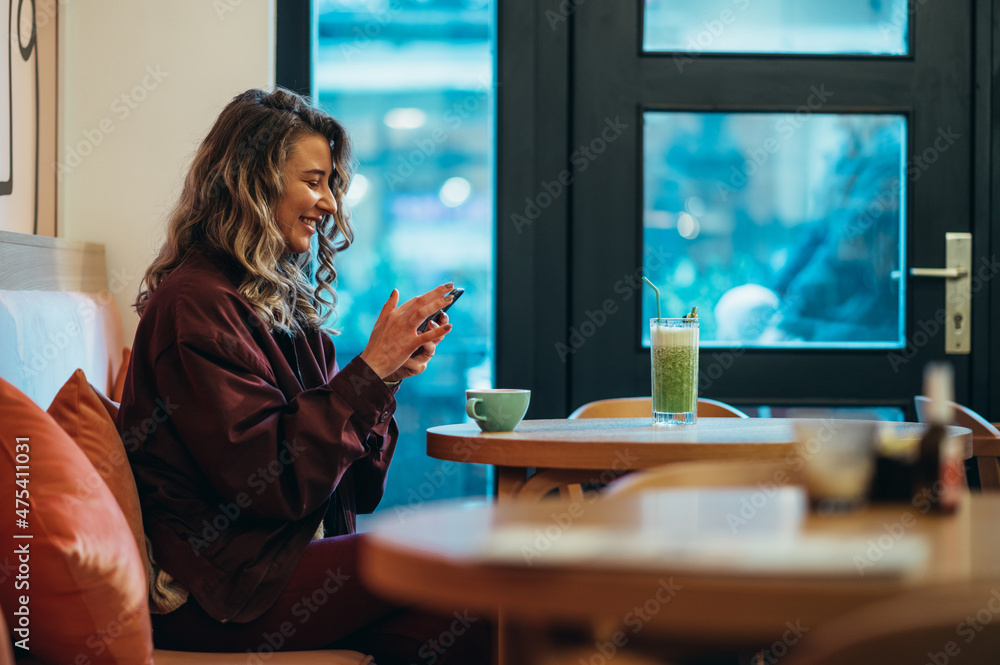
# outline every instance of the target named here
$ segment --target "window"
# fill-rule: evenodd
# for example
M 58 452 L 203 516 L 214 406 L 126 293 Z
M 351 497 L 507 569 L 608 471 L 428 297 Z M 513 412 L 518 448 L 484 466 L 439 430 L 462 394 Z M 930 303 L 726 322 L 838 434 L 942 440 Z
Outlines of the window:
M 643 210 L 644 274 L 663 286 L 663 316 L 681 316 L 695 305 L 700 308 L 702 346 L 822 347 L 897 348 L 904 345 L 903 233 L 905 216 L 906 121 L 904 115 L 797 113 L 695 113 L 649 111 L 644 114 Z M 643 304 L 643 321 L 656 316 L 654 296 L 647 289 Z M 648 346 L 649 328 L 642 326 L 643 343 Z
M 493 79 L 492 14 L 488 0 L 329 0 L 318 2 L 318 55 L 314 69 L 319 104 L 343 123 L 351 134 L 358 167 L 347 196 L 356 232 L 355 244 L 338 258 L 337 352 L 345 360 L 361 352 L 380 309 L 395 286 L 404 300 L 451 280 L 467 290 L 461 301 L 449 312 L 454 328 L 423 375 L 404 382 L 397 396 L 400 437 L 381 510 L 396 508 L 402 516 L 427 500 L 485 493 L 487 485 L 486 468 L 432 460 L 425 455 L 425 432 L 428 427 L 465 421 L 464 389 L 492 386 L 493 220 Z
M 674 0 L 645 0 L 643 47 L 646 52 L 817 54 L 848 54 L 903 55 L 908 53 L 909 12 L 907 0 L 841 0 L 835 3 L 824 0 L 699 0 L 695 2 L 678 2 Z

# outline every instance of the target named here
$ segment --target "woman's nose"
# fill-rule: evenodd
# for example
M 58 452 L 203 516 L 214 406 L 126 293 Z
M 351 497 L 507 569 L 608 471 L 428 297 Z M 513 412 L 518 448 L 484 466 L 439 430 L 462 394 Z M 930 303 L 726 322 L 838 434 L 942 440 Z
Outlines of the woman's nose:
M 324 188 L 323 195 L 316 205 L 327 214 L 334 215 L 338 209 L 335 197 L 329 186 Z

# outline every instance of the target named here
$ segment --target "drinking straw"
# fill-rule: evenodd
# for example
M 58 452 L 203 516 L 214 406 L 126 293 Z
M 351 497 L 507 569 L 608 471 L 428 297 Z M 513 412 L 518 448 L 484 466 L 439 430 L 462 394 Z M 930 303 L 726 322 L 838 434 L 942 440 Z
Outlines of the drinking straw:
M 641 280 L 645 281 L 654 291 L 656 296 L 657 319 L 661 319 L 660 298 L 660 293 L 657 287 L 644 275 Z

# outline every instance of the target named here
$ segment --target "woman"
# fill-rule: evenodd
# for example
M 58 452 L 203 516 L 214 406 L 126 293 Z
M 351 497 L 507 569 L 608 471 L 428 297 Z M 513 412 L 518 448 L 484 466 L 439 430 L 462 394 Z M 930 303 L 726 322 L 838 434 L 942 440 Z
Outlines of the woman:
M 342 202 L 350 178 L 348 137 L 340 124 L 293 93 L 279 89 L 271 93 L 250 89 L 226 106 L 197 152 L 169 224 L 166 241 L 146 274 L 135 306 L 140 316 L 118 422 L 140 492 L 151 564 L 150 587 L 156 645 L 183 650 L 226 651 L 312 649 L 335 645 L 373 653 L 380 664 L 416 662 L 427 639 L 439 637 L 453 622 L 389 606 L 366 593 L 356 578 L 355 513 L 372 511 L 379 503 L 396 441 L 394 393 L 401 380 L 422 373 L 451 326 L 443 315 L 422 334 L 415 329 L 448 302 L 449 283 L 400 305 L 393 289 L 361 354 L 339 369 L 332 340 L 322 327 L 335 304 L 333 256 L 350 245 L 353 231 Z M 436 662 L 486 662 L 480 623 Z

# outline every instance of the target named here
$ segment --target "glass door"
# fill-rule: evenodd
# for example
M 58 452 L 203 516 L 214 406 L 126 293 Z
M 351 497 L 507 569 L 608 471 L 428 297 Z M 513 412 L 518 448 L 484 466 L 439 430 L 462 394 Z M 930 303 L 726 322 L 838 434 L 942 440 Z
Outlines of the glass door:
M 926 362 L 947 358 L 956 369 L 958 401 L 969 399 L 969 369 L 976 353 L 968 305 L 976 289 L 994 274 L 990 262 L 972 253 L 972 82 L 972 2 L 908 4 L 905 0 L 754 0 L 708 0 L 696 3 L 649 0 L 642 2 L 591 2 L 578 5 L 574 16 L 571 146 L 568 171 L 572 178 L 570 325 L 554 351 L 570 366 L 570 406 L 605 397 L 649 394 L 648 319 L 657 315 L 653 292 L 638 281 L 644 274 L 660 287 L 662 316 L 681 316 L 696 305 L 701 315 L 700 395 L 746 405 L 893 406 L 908 415 Z M 949 262 L 966 267 L 937 273 Z

